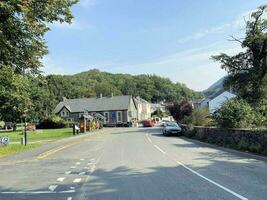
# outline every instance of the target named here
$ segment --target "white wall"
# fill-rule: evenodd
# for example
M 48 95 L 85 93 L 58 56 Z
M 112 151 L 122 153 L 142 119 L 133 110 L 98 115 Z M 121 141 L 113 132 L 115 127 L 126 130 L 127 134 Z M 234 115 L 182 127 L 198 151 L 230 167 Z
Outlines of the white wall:
M 236 97 L 236 95 L 231 93 L 227 91 L 224 92 L 213 99 L 209 101 L 209 112 L 212 113 L 214 112 L 222 106 L 225 101 L 226 103 L 226 101 L 235 97 Z

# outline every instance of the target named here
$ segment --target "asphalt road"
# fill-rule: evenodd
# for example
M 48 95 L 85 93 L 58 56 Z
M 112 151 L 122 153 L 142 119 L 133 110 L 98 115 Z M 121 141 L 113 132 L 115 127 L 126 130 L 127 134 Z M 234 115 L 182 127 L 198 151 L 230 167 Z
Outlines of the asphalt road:
M 247 154 L 231 151 L 179 137 L 163 137 L 159 128 L 110 128 L 97 133 L 75 137 L 48 144 L 42 147 L 21 154 L 0 159 L 0 200 L 22 199 L 33 200 L 100 200 L 104 199 L 111 200 L 172 200 L 176 199 L 187 200 L 213 200 L 217 199 L 234 200 L 267 200 L 267 159 Z

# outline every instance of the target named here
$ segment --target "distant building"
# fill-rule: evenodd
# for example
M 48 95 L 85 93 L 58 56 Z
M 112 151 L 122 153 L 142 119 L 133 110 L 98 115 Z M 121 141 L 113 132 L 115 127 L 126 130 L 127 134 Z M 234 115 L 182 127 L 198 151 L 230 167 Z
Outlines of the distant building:
M 204 98 L 200 100 L 193 101 L 193 106 L 196 107 L 203 108 L 208 107 L 208 102 L 211 100 L 209 99 Z
M 162 103 L 152 103 L 150 104 L 151 108 L 151 113 L 155 112 L 157 110 L 161 110 L 162 112 L 166 112 L 166 106 Z
M 104 121 L 104 125 L 108 126 L 125 125 L 129 124 L 133 120 L 137 120 L 137 110 L 133 100 L 132 96 L 118 96 L 102 97 L 102 95 L 98 98 L 89 98 L 73 99 L 69 99 L 63 98 L 63 101 L 58 104 L 55 109 L 54 112 L 67 120 L 70 121 L 78 122 L 80 117 L 84 115 L 85 113 L 90 115 L 94 115 L 98 113 L 105 117 Z
M 236 97 L 236 95 L 230 92 L 226 91 L 224 91 L 224 92 L 214 98 L 208 102 L 209 110 L 210 113 L 212 113 L 219 109 L 223 104 L 225 102 L 235 97 Z
M 135 104 L 137 111 L 137 120 L 141 121 L 150 119 L 151 117 L 151 106 L 149 102 L 143 99 L 138 96 L 137 97 L 133 97 L 133 100 Z

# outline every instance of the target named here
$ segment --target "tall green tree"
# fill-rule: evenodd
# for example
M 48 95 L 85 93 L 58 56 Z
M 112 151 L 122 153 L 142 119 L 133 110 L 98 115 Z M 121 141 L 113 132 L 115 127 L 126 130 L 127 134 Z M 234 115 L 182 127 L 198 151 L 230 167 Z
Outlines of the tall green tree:
M 232 56 L 227 55 L 223 53 L 219 55 L 211 57 L 216 61 L 220 61 L 222 69 L 224 69 L 228 72 L 228 76 L 225 81 L 225 86 L 234 90 L 238 95 L 240 97 L 246 100 L 252 104 L 266 102 L 267 98 L 267 19 L 264 18 L 267 8 L 267 4 L 258 8 L 258 10 L 252 13 L 249 20 L 246 23 L 246 31 L 244 39 L 239 39 L 232 37 L 233 41 L 239 42 L 244 51 Z
M 17 73 L 23 73 L 27 70 L 34 72 L 38 71 L 42 65 L 40 59 L 48 52 L 46 44 L 45 45 L 44 35 L 49 29 L 49 24 L 57 21 L 70 23 L 72 18 L 70 6 L 77 2 L 77 0 L 7 0 L 3 1 L 0 1 L 0 69 L 6 66 L 12 67 Z
M 73 17 L 69 8 L 79 0 L 6 0 L 4 1 L 0 1 L 0 68 L 1 72 L 0 79 L 0 115 L 5 120 L 16 120 L 23 113 L 29 109 L 33 102 L 31 101 L 29 89 L 29 78 L 34 76 L 40 72 L 40 67 L 42 66 L 41 59 L 48 51 L 44 38 L 45 33 L 49 30 L 49 24 L 55 22 L 65 22 L 70 23 Z

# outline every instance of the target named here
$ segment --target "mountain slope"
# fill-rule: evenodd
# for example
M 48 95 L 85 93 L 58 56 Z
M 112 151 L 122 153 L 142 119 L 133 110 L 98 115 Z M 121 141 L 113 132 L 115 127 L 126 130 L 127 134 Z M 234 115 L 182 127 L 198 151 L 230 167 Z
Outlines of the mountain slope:
M 203 91 L 204 96 L 207 98 L 211 99 L 215 97 L 219 94 L 224 91 L 223 83 L 225 79 L 225 77 L 223 77 L 217 81 L 213 84 L 207 89 Z
M 137 76 L 126 74 L 113 74 L 99 71 L 95 69 L 73 75 L 51 75 L 47 76 L 48 85 L 50 89 L 56 97 L 57 101 L 61 101 L 62 97 L 72 98 L 95 97 L 101 94 L 104 96 L 109 96 L 112 92 L 114 96 L 115 95 L 129 95 L 140 96 L 145 99 L 152 102 L 157 102 L 165 100 L 168 102 L 177 101 L 183 97 L 194 98 L 201 98 L 201 93 L 192 90 L 188 88 L 183 84 L 179 83 L 173 83 L 170 79 L 161 77 L 154 75 L 135 75 Z

